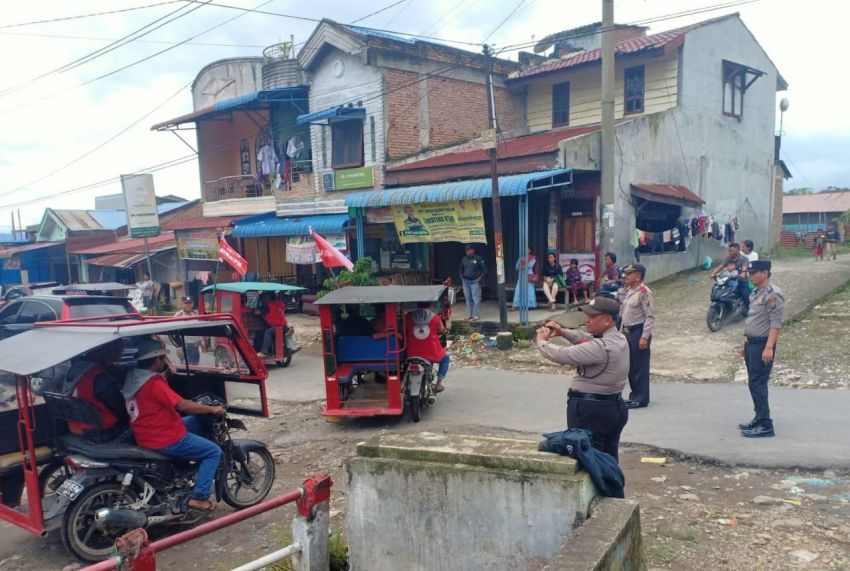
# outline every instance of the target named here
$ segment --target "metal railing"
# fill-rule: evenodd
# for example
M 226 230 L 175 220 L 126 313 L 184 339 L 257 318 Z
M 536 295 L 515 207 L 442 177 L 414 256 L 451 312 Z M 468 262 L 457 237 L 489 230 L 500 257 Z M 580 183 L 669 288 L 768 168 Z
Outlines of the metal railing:
M 332 481 L 329 474 L 319 472 L 303 481 L 302 487 L 256 505 L 150 543 L 144 529 L 136 529 L 118 538 L 115 543 L 116 556 L 85 568 L 80 571 L 109 571 L 115 569 L 138 571 L 156 571 L 156 553 L 182 544 L 291 503 L 297 502 L 297 512 L 293 525 L 293 535 L 297 541 L 293 544 L 238 567 L 235 571 L 256 570 L 286 558 L 301 555 L 295 567 L 298 571 L 326 571 L 329 567 L 328 539 L 329 533 L 329 503 Z

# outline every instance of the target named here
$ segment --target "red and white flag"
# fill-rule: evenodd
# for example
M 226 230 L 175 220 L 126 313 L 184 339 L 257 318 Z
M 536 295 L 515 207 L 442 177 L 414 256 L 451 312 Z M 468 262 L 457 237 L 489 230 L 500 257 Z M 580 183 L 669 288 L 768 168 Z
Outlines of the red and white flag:
M 350 271 L 353 270 L 354 264 L 345 255 L 310 228 L 310 233 L 316 244 L 317 249 L 321 256 L 322 263 L 326 268 L 344 267 Z
M 218 254 L 220 259 L 230 265 L 239 275 L 244 276 L 248 270 L 248 262 L 234 249 L 227 243 L 223 236 L 220 239 Z

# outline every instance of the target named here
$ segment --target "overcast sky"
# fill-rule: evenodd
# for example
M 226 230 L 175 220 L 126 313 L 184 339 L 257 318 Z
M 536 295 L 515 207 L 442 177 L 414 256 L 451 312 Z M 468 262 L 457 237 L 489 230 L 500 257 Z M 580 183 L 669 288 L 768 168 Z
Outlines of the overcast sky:
M 193 110 L 188 86 L 205 63 L 230 56 L 261 55 L 262 47 L 295 37 L 297 43 L 305 41 L 316 23 L 278 16 L 249 13 L 195 38 L 192 42 L 217 45 L 183 45 L 105 78 L 80 85 L 190 38 L 244 12 L 206 5 L 136 41 L 67 71 L 47 74 L 183 6 L 182 2 L 97 17 L 13 27 L 8 25 L 158 3 L 165 0 L 87 0 L 83 2 L 43 1 L 5 3 L 0 28 L 0 159 L 0 228 L 10 225 L 10 208 L 20 208 L 24 224 L 38 223 L 44 208 L 93 208 L 95 195 L 121 192 L 117 181 L 93 190 L 67 191 L 189 155 L 191 151 L 171 133 L 150 132 L 150 125 Z M 784 158 L 795 177 L 785 187 L 850 186 L 850 116 L 843 111 L 850 76 L 840 71 L 847 9 L 829 0 L 763 0 L 651 24 L 650 33 L 737 11 L 791 86 L 785 94 L 791 104 L 784 121 Z M 519 9 L 488 40 L 498 47 L 541 38 L 547 34 L 601 20 L 600 0 L 421 0 L 407 0 L 358 24 L 455 40 L 480 41 L 519 5 Z M 218 3 L 312 18 L 328 17 L 345 24 L 394 3 L 390 0 L 355 2 L 336 0 L 291 1 L 287 0 L 212 0 Z M 720 0 L 619 0 L 615 2 L 616 22 L 627 23 L 725 3 Z M 197 162 L 193 161 L 154 173 L 157 194 L 199 197 Z M 34 204 L 29 202 L 41 197 L 51 198 Z M 194 145 L 194 132 L 185 132 Z

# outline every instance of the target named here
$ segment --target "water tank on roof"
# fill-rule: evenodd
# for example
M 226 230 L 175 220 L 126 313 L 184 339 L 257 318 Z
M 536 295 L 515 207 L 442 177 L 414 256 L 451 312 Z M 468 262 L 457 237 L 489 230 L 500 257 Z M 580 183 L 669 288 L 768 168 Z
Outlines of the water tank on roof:
M 262 81 L 263 89 L 269 89 L 300 86 L 304 84 L 303 78 L 298 61 L 294 56 L 293 42 L 283 42 L 265 48 L 263 52 Z

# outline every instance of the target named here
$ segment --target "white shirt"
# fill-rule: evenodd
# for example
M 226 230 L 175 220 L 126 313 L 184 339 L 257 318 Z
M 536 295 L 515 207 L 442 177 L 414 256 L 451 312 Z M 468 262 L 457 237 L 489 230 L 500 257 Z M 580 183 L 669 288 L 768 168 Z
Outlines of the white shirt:
M 749 262 L 751 262 L 759 260 L 759 256 L 757 252 L 753 251 L 748 254 L 743 254 L 744 256 L 748 258 Z

